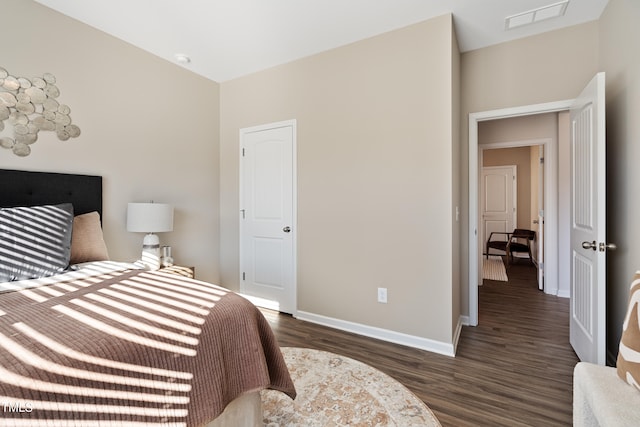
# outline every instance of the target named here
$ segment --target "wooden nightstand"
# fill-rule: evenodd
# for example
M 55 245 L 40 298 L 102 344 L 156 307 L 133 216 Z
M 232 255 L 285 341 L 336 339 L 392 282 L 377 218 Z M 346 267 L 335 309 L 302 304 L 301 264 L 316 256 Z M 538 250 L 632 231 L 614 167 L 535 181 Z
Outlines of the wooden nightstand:
M 174 265 L 169 267 L 163 267 L 158 271 L 179 275 L 185 277 L 191 278 L 195 278 L 195 267 L 192 266 L 190 267 Z

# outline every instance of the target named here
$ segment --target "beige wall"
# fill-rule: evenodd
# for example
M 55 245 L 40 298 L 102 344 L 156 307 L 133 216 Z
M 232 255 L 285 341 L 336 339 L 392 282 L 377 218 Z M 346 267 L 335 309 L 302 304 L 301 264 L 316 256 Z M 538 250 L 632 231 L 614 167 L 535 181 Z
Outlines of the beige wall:
M 80 137 L 61 143 L 52 132 L 41 132 L 30 157 L 20 158 L 5 150 L 0 150 L 0 168 L 93 174 L 103 175 L 104 232 L 112 259 L 131 261 L 140 256 L 143 234 L 126 232 L 126 207 L 128 202 L 152 200 L 174 204 L 175 208 L 174 232 L 160 235 L 162 244 L 173 245 L 176 262 L 194 266 L 199 279 L 218 281 L 218 189 L 219 85 L 31 1 L 19 0 L 2 0 L 3 23 L 0 27 L 1 51 L 0 66 L 19 76 L 32 77 L 48 72 L 55 74 L 61 93 L 59 101 L 70 106 L 72 119 L 82 130 Z
M 598 63 L 598 21 L 579 25 L 464 53 L 461 62 L 462 114 L 461 172 L 462 186 L 461 199 L 463 216 L 461 220 L 461 260 L 468 260 L 468 114 L 477 112 L 563 100 L 573 99 L 599 70 Z M 463 314 L 468 314 L 469 297 L 468 292 L 468 262 L 461 262 L 461 309 Z
M 452 306 L 459 304 L 452 294 L 454 246 L 452 241 L 453 217 L 452 209 L 454 149 L 452 145 L 455 123 L 451 117 L 459 103 L 452 101 L 457 88 L 452 79 L 457 72 L 452 35 L 452 18 L 447 15 L 221 84 L 221 249 L 222 285 L 239 290 L 238 264 L 238 133 L 241 128 L 289 119 L 297 119 L 298 225 L 298 310 L 341 320 L 380 328 L 446 343 L 452 342 Z M 377 287 L 388 287 L 388 304 L 376 303 Z
M 460 54 L 455 31 L 452 31 L 453 41 L 451 48 L 452 66 L 452 139 L 452 210 L 454 218 L 452 233 L 452 293 L 451 297 L 452 307 L 452 314 L 451 321 L 454 332 L 459 328 L 458 323 L 462 323 L 460 307 L 461 284 L 460 273 L 460 189 L 461 185 L 460 160 L 460 112 L 461 104 L 460 71 Z M 457 343 L 457 337 L 454 337 L 454 343 Z
M 640 210 L 640 199 L 638 189 L 640 174 L 638 163 L 640 156 L 640 52 L 637 42 L 640 38 L 640 3 L 635 0 L 611 0 L 599 21 L 600 49 L 600 59 L 601 69 L 606 72 L 607 144 L 607 226 L 608 241 L 618 244 L 618 250 L 607 253 L 608 267 L 607 282 L 608 320 L 607 337 L 610 362 L 615 360 L 623 322 L 626 311 L 629 285 L 634 272 L 640 269 L 640 221 L 637 214 Z

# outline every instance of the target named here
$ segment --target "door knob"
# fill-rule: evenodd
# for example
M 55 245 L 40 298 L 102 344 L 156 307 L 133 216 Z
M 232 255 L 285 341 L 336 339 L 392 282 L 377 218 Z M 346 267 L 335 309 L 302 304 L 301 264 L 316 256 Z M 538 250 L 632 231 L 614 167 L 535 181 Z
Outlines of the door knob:
M 617 246 L 615 244 L 611 243 L 606 244 L 603 242 L 602 241 L 599 245 L 599 250 L 600 252 L 604 252 L 607 250 L 613 250 L 617 249 Z
M 597 247 L 596 241 L 588 242 L 589 241 L 586 241 L 582 242 L 582 247 L 585 249 L 592 249 L 595 251 Z
M 283 232 L 288 233 L 292 230 L 291 229 L 289 226 L 285 226 L 283 229 Z

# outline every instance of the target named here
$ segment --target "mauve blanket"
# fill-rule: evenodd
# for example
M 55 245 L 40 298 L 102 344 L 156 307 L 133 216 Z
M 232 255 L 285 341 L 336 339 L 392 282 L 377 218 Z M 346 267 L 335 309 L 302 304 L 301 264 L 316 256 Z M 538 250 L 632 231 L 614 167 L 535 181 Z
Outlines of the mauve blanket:
M 265 318 L 251 303 L 239 296 L 215 285 L 166 273 L 128 270 L 0 294 L 0 425 L 34 426 L 43 425 L 152 425 L 201 426 L 218 416 L 229 402 L 244 393 L 267 388 L 279 390 L 294 398 L 296 393 L 276 340 Z

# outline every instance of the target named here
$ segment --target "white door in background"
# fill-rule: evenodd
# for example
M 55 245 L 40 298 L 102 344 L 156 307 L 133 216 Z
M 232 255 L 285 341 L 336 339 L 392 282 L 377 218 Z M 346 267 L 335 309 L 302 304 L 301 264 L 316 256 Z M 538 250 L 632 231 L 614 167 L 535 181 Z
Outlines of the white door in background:
M 296 305 L 296 234 L 295 211 L 296 192 L 295 187 L 295 162 L 296 122 L 292 120 L 262 126 L 240 129 L 240 264 L 241 293 L 259 305 L 295 315 Z
M 544 154 L 545 146 L 541 144 L 538 148 L 538 192 L 537 196 L 538 200 L 538 211 L 535 217 L 533 229 L 537 232 L 537 255 L 536 260 L 538 264 L 538 286 L 540 290 L 544 290 L 544 198 L 545 200 L 544 193 L 545 184 L 544 179 L 545 175 L 544 166 Z
M 605 365 L 606 356 L 606 251 L 608 246 L 606 242 L 605 129 L 605 73 L 598 73 L 574 102 L 570 111 L 571 136 L 570 140 L 571 178 L 571 219 L 570 230 L 571 254 L 570 281 L 571 285 L 570 322 L 570 342 L 580 360 Z
M 516 200 L 517 168 L 514 164 L 509 166 L 483 167 L 482 170 L 481 192 L 482 202 L 482 228 L 484 243 L 488 240 L 492 232 L 512 232 L 516 223 Z M 506 240 L 506 235 L 494 236 L 494 239 L 501 239 Z M 492 253 L 499 254 L 497 251 Z

